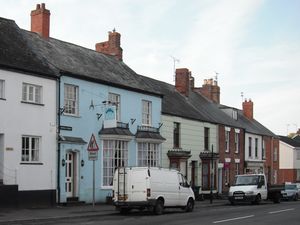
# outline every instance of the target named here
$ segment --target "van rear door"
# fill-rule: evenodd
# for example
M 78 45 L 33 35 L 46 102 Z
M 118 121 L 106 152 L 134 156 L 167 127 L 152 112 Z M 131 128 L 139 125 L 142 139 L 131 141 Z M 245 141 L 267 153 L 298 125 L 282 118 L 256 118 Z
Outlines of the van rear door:
M 146 201 L 147 199 L 147 186 L 149 189 L 149 177 L 147 171 L 147 169 L 133 168 L 133 169 L 128 171 L 128 197 L 129 197 L 128 200 L 131 201 Z

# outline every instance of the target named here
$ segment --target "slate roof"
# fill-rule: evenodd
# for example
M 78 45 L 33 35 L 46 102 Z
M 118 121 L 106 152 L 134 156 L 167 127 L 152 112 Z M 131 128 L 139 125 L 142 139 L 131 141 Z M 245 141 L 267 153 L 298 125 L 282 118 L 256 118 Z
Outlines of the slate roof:
M 298 134 L 297 134 L 293 137 L 293 141 L 294 140 L 298 142 L 300 142 L 300 135 Z
M 296 147 L 300 147 L 300 142 L 296 141 L 291 138 L 284 136 L 279 136 L 280 140 L 286 143 L 291 146 Z
M 0 65 L 24 71 L 28 71 L 37 73 L 46 74 L 55 77 L 61 76 L 61 74 L 101 83 L 134 91 L 154 95 L 161 96 L 161 94 L 154 91 L 144 82 L 143 78 L 128 67 L 125 63 L 118 60 L 111 56 L 89 49 L 69 43 L 52 38 L 43 38 L 36 33 L 21 29 L 16 25 L 14 21 L 0 18 L 0 35 L 1 41 L 0 50 Z
M 241 111 L 239 111 L 239 119 L 235 121 L 220 109 L 219 106 L 198 93 L 190 91 L 188 98 L 180 94 L 173 85 L 137 74 L 123 62 L 118 60 L 111 56 L 97 52 L 93 50 L 62 41 L 52 38 L 47 39 L 41 38 L 38 34 L 21 29 L 11 20 L 0 18 L 0 67 L 24 71 L 54 78 L 65 75 L 88 80 L 148 94 L 156 95 L 162 97 L 162 114 L 172 115 L 189 119 L 241 128 L 245 128 L 247 132 L 270 136 L 275 136 L 272 132 L 255 120 L 251 121 L 244 117 Z
M 137 131 L 137 132 L 135 136 L 138 140 L 139 138 L 144 139 L 150 139 L 163 140 L 167 140 L 161 136 L 160 133 L 156 132 L 139 131 Z
M 12 70 L 20 70 L 27 73 L 34 73 L 43 76 L 51 77 L 55 78 L 58 74 L 58 70 L 54 67 L 50 65 L 39 56 L 32 51 L 32 43 L 24 36 L 24 32 L 16 25 L 14 21 L 3 18 L 0 17 L 0 67 Z
M 241 127 L 245 129 L 246 132 L 259 135 L 268 136 L 276 138 L 278 138 L 275 134 L 260 123 L 256 120 L 255 119 L 251 120 L 247 118 L 244 114 L 242 110 L 232 107 L 220 104 L 217 106 L 221 109 L 233 109 L 237 111 L 238 115 L 236 122 L 240 124 Z
M 128 128 L 121 128 L 118 127 L 114 128 L 103 128 L 99 131 L 99 135 L 117 135 L 130 136 L 134 136 L 130 131 Z

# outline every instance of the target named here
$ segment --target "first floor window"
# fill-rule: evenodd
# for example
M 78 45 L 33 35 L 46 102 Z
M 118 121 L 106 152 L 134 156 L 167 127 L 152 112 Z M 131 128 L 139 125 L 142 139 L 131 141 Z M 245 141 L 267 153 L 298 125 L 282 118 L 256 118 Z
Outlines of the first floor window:
M 23 83 L 22 90 L 22 101 L 27 102 L 41 104 L 42 102 L 42 88 L 41 86 L 25 83 Z
M 239 153 L 239 133 L 235 133 L 235 153 Z
M 74 115 L 78 115 L 78 103 L 79 99 L 78 92 L 78 86 L 77 86 L 66 84 L 64 86 L 64 112 L 65 114 Z
M 153 143 L 141 142 L 139 143 L 138 144 L 138 166 L 146 166 L 151 167 L 160 166 L 160 145 L 156 143 Z
M 121 103 L 120 99 L 120 95 L 113 93 L 109 93 L 108 98 L 108 99 L 111 103 L 113 105 L 116 107 L 116 119 L 117 121 L 121 121 L 120 112 L 120 107 Z
M 22 154 L 21 161 L 24 162 L 38 162 L 40 159 L 39 154 L 40 156 L 40 138 L 38 137 L 27 136 L 23 136 L 22 139 Z
M 225 152 L 229 152 L 229 150 L 230 142 L 229 144 L 230 138 L 230 131 L 227 131 L 226 129 L 225 134 Z
M 146 126 L 151 126 L 152 122 L 152 102 L 150 101 L 142 100 L 142 124 Z
M 235 163 L 235 174 L 238 175 L 239 175 L 239 163 Z
M 248 139 L 248 157 L 251 158 L 252 156 L 252 139 L 250 136 Z
M 4 99 L 5 97 L 5 81 L 4 80 L 0 80 L 0 99 Z
M 111 186 L 112 184 L 114 171 L 119 167 L 123 167 L 127 166 L 128 162 L 128 141 L 116 140 L 103 140 L 103 186 Z

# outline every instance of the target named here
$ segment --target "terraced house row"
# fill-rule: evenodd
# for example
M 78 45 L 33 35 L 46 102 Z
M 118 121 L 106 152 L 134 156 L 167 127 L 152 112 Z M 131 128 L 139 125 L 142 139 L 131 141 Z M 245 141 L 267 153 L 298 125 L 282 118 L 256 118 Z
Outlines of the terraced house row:
M 0 180 L 1 205 L 48 204 L 78 202 L 92 203 L 93 165 L 88 149 L 94 151 L 95 167 L 95 194 L 96 202 L 104 202 L 111 196 L 112 178 L 115 168 L 122 166 L 157 166 L 178 169 L 184 174 L 198 193 L 207 194 L 212 189 L 215 194 L 227 193 L 229 185 L 233 183 L 234 175 L 250 172 L 265 172 L 270 183 L 277 183 L 279 144 L 278 137 L 254 119 L 252 100 L 244 100 L 241 110 L 220 103 L 220 88 L 214 79 L 205 79 L 202 87 L 195 87 L 192 73 L 186 68 L 176 69 L 176 77 L 175 86 L 137 74 L 123 62 L 120 41 L 121 35 L 115 31 L 109 32 L 108 41 L 95 44 L 95 51 L 50 37 L 50 11 L 41 3 L 31 13 L 31 31 L 19 28 L 13 20 L 0 18 Z

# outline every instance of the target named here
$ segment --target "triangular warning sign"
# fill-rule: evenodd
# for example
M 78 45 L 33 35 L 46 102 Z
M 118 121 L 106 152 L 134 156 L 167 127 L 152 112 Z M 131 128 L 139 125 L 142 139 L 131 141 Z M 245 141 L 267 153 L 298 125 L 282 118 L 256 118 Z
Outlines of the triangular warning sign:
M 93 133 L 92 135 L 89 142 L 87 150 L 90 151 L 98 151 L 99 149 L 99 148 L 95 139 L 95 137 Z

